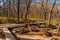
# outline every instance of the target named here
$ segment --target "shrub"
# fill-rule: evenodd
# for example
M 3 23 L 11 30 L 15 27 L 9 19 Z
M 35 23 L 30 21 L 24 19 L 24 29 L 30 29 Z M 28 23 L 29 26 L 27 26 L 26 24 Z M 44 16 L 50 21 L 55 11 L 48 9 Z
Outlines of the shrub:
M 0 17 L 0 25 L 2 23 L 6 23 L 7 22 L 7 18 L 5 17 Z
M 16 23 L 17 19 L 18 18 L 11 18 L 7 19 L 6 17 L 0 17 L 0 24 L 5 23 L 7 23 L 7 21 L 10 23 Z
M 10 23 L 16 23 L 17 21 L 17 19 L 13 18 L 9 18 L 8 21 Z

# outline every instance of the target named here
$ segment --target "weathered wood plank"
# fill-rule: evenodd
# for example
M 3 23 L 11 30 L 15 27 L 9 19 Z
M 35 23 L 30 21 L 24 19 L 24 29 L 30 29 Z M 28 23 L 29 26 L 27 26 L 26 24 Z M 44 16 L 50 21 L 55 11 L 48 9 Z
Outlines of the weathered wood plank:
M 9 30 L 7 28 L 3 28 L 3 29 L 5 36 L 6 40 L 16 40 Z

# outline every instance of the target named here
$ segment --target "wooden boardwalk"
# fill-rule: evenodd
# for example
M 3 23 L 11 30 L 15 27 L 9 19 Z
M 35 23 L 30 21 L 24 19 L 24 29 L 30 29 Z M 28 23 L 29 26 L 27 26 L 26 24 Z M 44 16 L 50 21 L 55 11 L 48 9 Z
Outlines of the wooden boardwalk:
M 35 40 L 51 40 L 52 37 L 48 37 L 39 35 L 15 35 L 19 38 L 24 39 Z
M 16 40 L 9 30 L 7 28 L 3 28 L 3 29 L 5 36 L 6 40 Z
M 25 24 L 0 24 L 0 28 L 7 28 L 18 27 L 25 26 Z

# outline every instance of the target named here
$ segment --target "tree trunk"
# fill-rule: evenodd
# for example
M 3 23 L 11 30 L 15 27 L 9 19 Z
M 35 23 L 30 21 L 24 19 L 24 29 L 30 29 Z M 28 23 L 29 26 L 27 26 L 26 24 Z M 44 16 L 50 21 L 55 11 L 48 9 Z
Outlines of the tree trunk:
M 20 6 L 19 8 L 20 1 L 18 0 L 18 11 L 17 16 L 18 14 L 18 19 L 17 23 L 19 24 L 19 10 Z
M 56 3 L 56 0 L 54 0 L 53 6 L 52 7 L 49 13 L 48 25 L 49 26 L 51 18 L 51 15 Z
M 26 5 L 27 5 L 25 17 L 25 21 L 28 22 L 28 27 L 29 31 L 32 31 L 30 27 L 29 18 L 28 17 L 29 13 L 29 9 L 31 4 L 31 0 L 29 0 Z

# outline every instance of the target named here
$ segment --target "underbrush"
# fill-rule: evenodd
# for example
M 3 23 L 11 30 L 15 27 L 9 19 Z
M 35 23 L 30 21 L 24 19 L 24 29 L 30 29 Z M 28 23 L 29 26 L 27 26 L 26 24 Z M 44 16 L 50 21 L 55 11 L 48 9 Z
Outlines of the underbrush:
M 15 18 L 10 18 L 4 17 L 0 17 L 0 24 L 7 23 L 7 22 L 12 23 L 16 23 L 17 19 Z
M 45 26 L 48 28 L 55 29 L 57 29 L 56 25 L 49 24 L 49 26 Z
M 5 23 L 7 22 L 7 18 L 5 17 L 0 17 L 0 24 Z
M 8 23 L 16 23 L 17 22 L 17 18 L 11 17 L 9 18 L 5 17 L 0 17 L 0 24 L 3 23 L 7 23 L 8 20 Z M 53 19 L 52 18 L 50 24 L 57 25 L 58 25 L 59 21 L 59 19 L 57 18 Z M 45 21 L 47 22 L 49 21 L 41 18 L 40 19 L 38 18 L 29 18 L 29 20 L 40 21 L 41 22 Z M 20 23 L 21 22 L 24 22 L 24 19 L 23 18 L 19 18 Z

